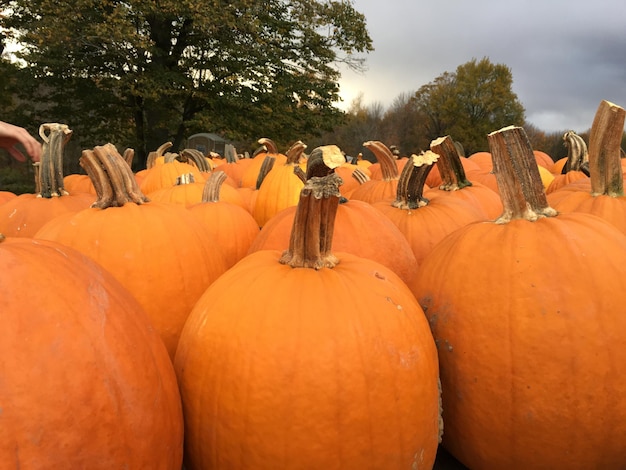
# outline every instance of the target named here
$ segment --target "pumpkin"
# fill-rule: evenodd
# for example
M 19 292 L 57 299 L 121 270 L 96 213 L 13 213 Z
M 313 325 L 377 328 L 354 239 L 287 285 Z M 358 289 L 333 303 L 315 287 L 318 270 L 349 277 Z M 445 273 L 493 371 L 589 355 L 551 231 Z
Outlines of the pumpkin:
M 388 218 L 400 231 L 408 241 L 419 265 L 428 252 L 441 240 L 454 231 L 468 224 L 488 218 L 486 212 L 480 207 L 467 200 L 452 198 L 434 191 L 428 192 L 429 197 L 424 197 L 424 190 L 426 177 L 434 162 L 439 158 L 435 152 L 429 151 L 418 155 L 412 155 L 410 161 L 404 167 L 398 183 L 396 198 L 392 202 L 384 201 L 373 203 L 374 207 Z
M 186 152 L 188 153 L 174 154 L 170 153 L 165 155 L 156 157 L 157 160 L 163 158 L 162 163 L 152 163 L 147 169 L 138 179 L 139 187 L 144 194 L 148 195 L 153 192 L 165 188 L 169 188 L 175 185 L 181 175 L 192 174 L 194 182 L 203 183 L 206 181 L 206 175 L 209 170 L 204 158 L 194 153 Z M 161 153 L 161 149 L 165 146 L 161 146 L 157 152 Z
M 59 217 L 50 221 L 35 234 L 36 238 L 55 241 L 74 248 L 98 262 L 128 288 L 145 310 L 164 342 L 172 358 L 185 320 L 195 302 L 209 285 L 227 269 L 222 253 L 213 246 L 204 228 L 185 207 L 176 204 L 151 202 L 141 191 L 133 178 L 130 168 L 111 144 L 84 151 L 80 162 L 91 177 L 98 192 L 98 199 L 93 207 L 79 211 L 66 217 Z
M 263 250 L 247 256 L 217 280 L 197 302 L 183 329 L 175 359 L 185 418 L 185 466 L 191 470 L 209 468 L 229 469 L 364 468 L 433 468 L 440 429 L 437 354 L 423 313 L 406 285 L 392 271 L 370 260 L 332 250 L 333 218 L 341 196 L 338 190 L 340 178 L 332 174 L 308 179 L 302 191 L 287 251 Z
M 411 287 L 428 318 L 439 352 L 445 432 L 442 445 L 468 468 L 520 469 L 539 468 L 567 469 L 620 468 L 626 460 L 623 438 L 626 432 L 626 403 L 617 391 L 626 390 L 626 317 L 622 314 L 626 295 L 624 284 L 626 260 L 626 237 L 603 219 L 587 214 L 559 214 L 547 204 L 530 144 L 522 128 L 510 126 L 487 135 L 505 211 L 497 221 L 478 222 L 460 229 L 441 241 L 424 260 Z
M 14 193 L 10 191 L 1 191 L 0 189 L 0 205 L 16 197 L 18 196 Z
M 379 141 L 367 141 L 363 145 L 374 153 L 381 172 L 380 178 L 374 176 L 374 164 L 369 167 L 370 171 L 372 175 L 370 179 L 364 182 L 358 187 L 351 191 L 350 198 L 364 201 L 370 203 L 385 200 L 392 199 L 396 192 L 399 176 L 399 164 L 389 148 Z
M 2 468 L 56 468 L 101 470 L 115 468 L 177 470 L 181 469 L 183 448 L 183 420 L 181 403 L 174 371 L 166 350 L 142 308 L 128 291 L 108 272 L 88 257 L 61 244 L 28 238 L 0 238 L 0 310 L 2 314 L 0 333 L 0 460 Z
M 285 163 L 287 156 L 279 152 L 275 143 L 270 138 L 262 138 L 257 141 L 261 145 L 254 154 L 249 164 L 247 164 L 244 172 L 241 178 L 241 186 L 249 188 L 258 189 L 259 185 L 258 182 L 260 172 L 266 157 L 272 157 L 274 162 L 279 165 Z
M 301 170 L 300 162 L 301 156 L 307 146 L 299 140 L 288 150 L 285 162 L 272 165 L 270 169 L 262 171 L 262 177 L 259 181 L 258 190 L 254 203 L 254 208 L 252 213 L 260 228 L 277 213 L 283 209 L 297 204 L 300 191 L 304 184 L 303 180 L 296 171 Z M 274 156 L 265 156 L 268 161 L 273 161 Z
M 72 213 L 87 208 L 95 201 L 95 196 L 87 193 L 70 193 L 64 188 L 63 167 L 63 158 L 64 148 L 73 133 L 66 124 L 47 123 L 40 126 L 40 134 L 43 140 L 42 155 L 36 171 L 36 188 L 35 193 L 25 193 L 11 199 L 0 206 L 0 233 L 12 237 L 31 237 L 47 222 L 57 216 L 67 213 Z
M 205 227 L 208 234 L 208 238 L 214 246 L 218 247 L 228 267 L 232 266 L 246 255 L 253 242 L 259 234 L 259 228 L 253 216 L 239 204 L 230 200 L 228 194 L 231 190 L 237 192 L 231 187 L 224 184 L 227 176 L 224 172 L 218 169 L 212 173 L 205 184 L 201 202 L 189 207 L 190 213 Z M 224 192 L 228 193 L 226 197 L 222 198 Z

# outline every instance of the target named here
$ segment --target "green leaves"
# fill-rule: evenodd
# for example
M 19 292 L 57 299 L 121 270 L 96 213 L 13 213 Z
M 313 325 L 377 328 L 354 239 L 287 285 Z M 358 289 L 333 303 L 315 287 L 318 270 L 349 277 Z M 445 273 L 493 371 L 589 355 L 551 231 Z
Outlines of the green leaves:
M 240 0 L 236 2 L 184 0 L 14 0 L 8 2 L 11 15 L 0 19 L 0 26 L 18 38 L 23 47 L 20 55 L 39 82 L 38 86 L 50 90 L 52 112 L 60 123 L 69 121 L 77 136 L 95 121 L 120 129 L 132 122 L 136 152 L 144 156 L 165 141 L 172 140 L 176 148 L 185 136 L 198 131 L 212 131 L 256 141 L 260 136 L 270 136 L 279 142 L 307 137 L 293 134 L 296 130 L 314 134 L 334 123 L 339 116 L 332 104 L 338 100 L 338 73 L 335 63 L 342 62 L 354 68 L 362 67 L 363 54 L 372 50 L 372 42 L 367 32 L 365 18 L 353 8 L 350 1 L 318 1 Z M 266 114 L 269 108 L 274 120 L 252 120 L 253 116 Z M 212 128 L 196 128 L 197 122 L 206 126 L 209 121 Z M 108 142 L 121 136 L 106 135 Z M 63 104 L 72 102 L 72 111 Z
M 421 87 L 415 95 L 415 102 L 419 110 L 426 116 L 427 130 L 432 139 L 446 135 L 450 135 L 462 143 L 468 155 L 477 151 L 489 150 L 486 137 L 489 132 L 510 125 L 524 125 L 524 108 L 512 89 L 512 74 L 509 68 L 501 64 L 492 64 L 486 57 L 480 61 L 472 60 L 458 67 L 454 73 L 446 72 L 430 83 Z

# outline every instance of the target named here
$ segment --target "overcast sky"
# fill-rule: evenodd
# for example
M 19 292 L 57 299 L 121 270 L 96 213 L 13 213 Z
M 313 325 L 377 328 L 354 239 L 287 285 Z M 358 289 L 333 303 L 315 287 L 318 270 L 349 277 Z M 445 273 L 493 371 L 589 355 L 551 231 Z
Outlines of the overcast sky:
M 458 66 L 474 59 L 488 58 L 493 64 L 504 64 L 512 71 L 514 91 L 525 108 L 527 120 L 541 130 L 552 132 L 571 129 L 581 133 L 589 129 L 600 101 L 604 99 L 626 108 L 626 0 L 620 0 L 450 0 L 353 0 L 354 7 L 365 16 L 375 50 L 366 57 L 368 70 L 362 74 L 342 69 L 341 94 L 344 101 L 341 107 L 347 108 L 355 97 L 362 93 L 364 106 L 379 103 L 386 108 L 401 94 L 415 91 L 445 72 L 454 72 Z

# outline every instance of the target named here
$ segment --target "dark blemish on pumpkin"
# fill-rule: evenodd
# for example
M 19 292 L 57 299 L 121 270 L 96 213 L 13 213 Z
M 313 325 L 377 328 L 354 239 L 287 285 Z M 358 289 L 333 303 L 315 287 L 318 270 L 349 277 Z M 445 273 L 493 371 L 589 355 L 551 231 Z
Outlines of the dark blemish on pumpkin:
M 374 278 L 375 277 L 379 279 L 384 280 L 386 279 L 386 277 L 378 272 L 375 272 L 374 274 Z

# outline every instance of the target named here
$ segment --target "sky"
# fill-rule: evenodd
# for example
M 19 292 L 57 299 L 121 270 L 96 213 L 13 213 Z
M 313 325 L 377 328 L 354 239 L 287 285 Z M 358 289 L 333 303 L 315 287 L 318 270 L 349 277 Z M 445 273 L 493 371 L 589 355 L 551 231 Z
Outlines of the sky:
M 527 121 L 539 129 L 549 133 L 572 129 L 579 133 L 589 129 L 600 102 L 604 99 L 626 108 L 626 0 L 620 0 L 385 0 L 353 0 L 354 9 L 364 14 L 375 50 L 365 56 L 367 70 L 361 74 L 341 67 L 340 85 L 341 108 L 347 109 L 356 97 L 361 96 L 363 105 L 381 104 L 386 110 L 399 95 L 413 92 L 446 72 L 454 72 L 458 66 L 475 59 L 487 58 L 494 64 L 505 64 L 511 71 L 513 79 L 512 89 L 524 107 Z

